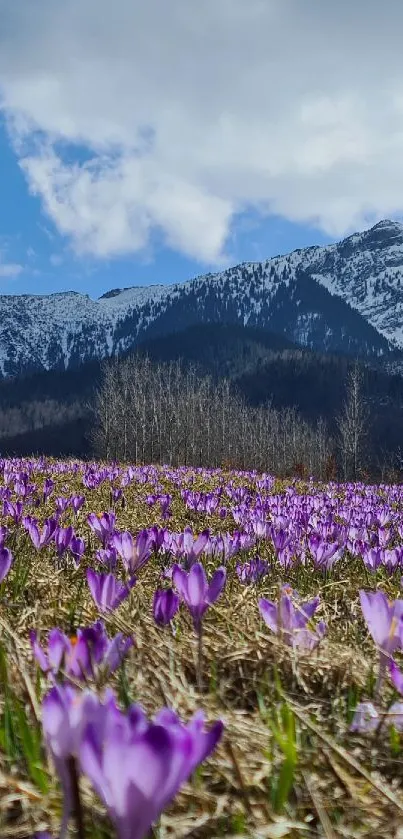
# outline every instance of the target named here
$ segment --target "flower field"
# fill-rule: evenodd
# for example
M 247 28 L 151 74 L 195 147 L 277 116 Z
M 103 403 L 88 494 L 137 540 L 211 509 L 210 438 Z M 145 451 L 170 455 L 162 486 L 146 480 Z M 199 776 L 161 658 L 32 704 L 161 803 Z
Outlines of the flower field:
M 403 837 L 403 486 L 327 485 L 298 480 L 285 482 L 258 473 L 146 466 L 140 467 L 34 459 L 0 461 L 0 837 L 106 839 L 248 837 L 280 839 L 284 837 Z

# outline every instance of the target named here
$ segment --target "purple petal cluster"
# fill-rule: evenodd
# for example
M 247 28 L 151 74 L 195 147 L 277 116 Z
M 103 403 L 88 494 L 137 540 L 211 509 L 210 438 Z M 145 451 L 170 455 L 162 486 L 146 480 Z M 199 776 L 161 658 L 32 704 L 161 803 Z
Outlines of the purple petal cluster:
M 89 780 L 103 802 L 114 825 L 119 839 L 144 839 L 152 825 L 200 763 L 212 753 L 221 737 L 223 728 L 222 722 L 217 722 L 207 730 L 203 713 L 199 711 L 186 726 L 174 712 L 165 708 L 150 722 L 139 705 L 132 705 L 126 713 L 120 712 L 110 691 L 102 701 L 91 691 L 78 692 L 72 688 L 58 685 L 52 688 L 43 700 L 42 717 L 45 739 L 60 779 L 64 793 L 64 814 L 63 825 L 67 824 L 73 804 L 69 767 L 72 761 Z
M 148 530 L 144 529 L 134 539 L 131 533 L 127 532 L 120 533 L 116 532 L 111 536 L 111 545 L 122 559 L 125 569 L 132 574 L 139 571 L 144 564 L 148 561 L 154 548 L 155 541 L 153 533 Z
M 52 677 L 57 677 L 60 672 L 65 676 L 77 679 L 95 678 L 101 670 L 104 676 L 108 676 L 118 668 L 126 654 L 134 642 L 132 637 L 126 637 L 120 632 L 111 639 L 107 635 L 103 621 L 98 621 L 91 626 L 79 629 L 75 635 L 70 637 L 57 628 L 52 629 L 49 634 L 46 647 L 40 644 L 35 630 L 30 633 L 30 639 L 33 653 L 42 671 Z
M 201 632 L 201 627 L 202 619 L 209 606 L 215 603 L 222 592 L 226 581 L 226 570 L 222 566 L 214 574 L 209 584 L 208 582 L 205 570 L 201 563 L 195 563 L 188 573 L 178 565 L 173 566 L 172 579 L 182 601 L 186 604 L 192 617 L 194 626 L 196 632 Z
M 389 601 L 386 595 L 382 591 L 374 592 L 370 592 L 360 591 L 360 600 L 362 612 L 369 631 L 373 639 L 381 652 L 387 655 L 391 655 L 396 649 L 402 647 L 403 641 L 403 600 Z
M 169 624 L 175 615 L 179 608 L 180 602 L 179 596 L 171 589 L 162 589 L 155 591 L 153 601 L 153 616 L 156 623 L 162 626 Z
M 112 573 L 105 574 L 96 572 L 92 569 L 87 569 L 86 578 L 92 596 L 99 611 L 102 612 L 108 612 L 117 608 L 129 595 L 131 590 L 137 581 L 134 577 L 126 584 L 121 583 Z
M 237 563 L 236 567 L 236 571 L 239 581 L 244 585 L 256 584 L 269 572 L 269 566 L 267 562 L 262 560 L 258 557 L 256 557 L 245 563 Z
M 284 643 L 303 652 L 308 652 L 314 649 L 325 635 L 326 629 L 324 622 L 320 621 L 314 629 L 309 626 L 320 602 L 318 597 L 309 601 L 301 602 L 299 595 L 288 586 L 283 586 L 278 602 L 273 602 L 263 598 L 259 598 L 259 609 L 263 619 L 272 632 L 278 635 Z

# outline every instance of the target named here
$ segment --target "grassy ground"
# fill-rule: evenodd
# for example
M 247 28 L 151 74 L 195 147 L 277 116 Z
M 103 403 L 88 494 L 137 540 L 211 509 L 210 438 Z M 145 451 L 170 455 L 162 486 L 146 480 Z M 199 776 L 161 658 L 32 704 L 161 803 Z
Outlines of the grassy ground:
M 279 837 L 403 837 L 403 743 L 399 733 L 381 728 L 373 735 L 357 736 L 348 732 L 356 703 L 373 695 L 378 654 L 362 619 L 358 596 L 359 588 L 380 588 L 393 598 L 400 596 L 400 572 L 391 577 L 381 570 L 369 581 L 362 562 L 346 555 L 328 576 L 301 566 L 286 573 L 275 563 L 271 541 L 259 544 L 259 556 L 271 561 L 272 571 L 258 585 L 242 586 L 234 570 L 239 555 L 228 562 L 228 583 L 220 599 L 207 613 L 204 626 L 203 695 L 198 694 L 196 675 L 196 643 L 189 614 L 183 608 L 175 619 L 176 632 L 154 625 L 151 608 L 153 592 L 161 583 L 161 561 L 155 556 L 142 570 L 130 597 L 106 621 L 109 631 L 135 635 L 135 643 L 122 670 L 110 680 L 123 704 L 137 700 L 151 714 L 165 704 L 176 709 L 185 720 L 200 706 L 211 720 L 223 718 L 226 733 L 212 757 L 202 765 L 155 827 L 155 836 L 200 839 L 223 836 Z M 48 829 L 57 837 L 61 808 L 60 790 L 41 743 L 40 704 L 47 685 L 33 660 L 28 631 L 35 627 L 44 638 L 47 630 L 57 625 L 68 633 L 100 617 L 86 585 L 84 572 L 99 545 L 85 520 L 88 513 L 110 510 L 110 482 L 94 490 L 83 490 L 81 475 L 60 474 L 52 497 L 34 512 L 41 522 L 54 511 L 54 497 L 76 493 L 86 494 L 86 503 L 76 518 L 70 509 L 63 517 L 89 544 L 80 567 L 57 568 L 52 547 L 36 553 L 25 530 L 6 519 L 11 531 L 7 543 L 14 556 L 14 566 L 0 589 L 0 837 L 31 837 L 37 828 Z M 259 596 L 277 600 L 282 582 L 288 582 L 305 597 L 321 596 L 318 617 L 328 624 L 327 636 L 314 652 L 302 657 L 281 643 L 262 621 L 257 605 Z M 125 507 L 115 504 L 118 529 L 135 532 L 154 523 L 178 532 L 190 524 L 196 533 L 209 526 L 213 532 L 237 529 L 233 520 L 188 511 L 176 487 L 161 472 L 160 483 L 174 496 L 171 520 L 163 522 L 157 509 L 144 503 L 151 486 L 133 483 L 124 490 Z M 84 783 L 83 794 L 88 836 L 100 839 L 114 836 L 99 802 Z M 198 475 L 192 488 L 208 491 L 224 478 Z M 381 702 L 386 709 L 394 694 L 386 683 Z M 43 486 L 43 471 L 31 475 L 32 481 Z M 287 485 L 277 483 L 273 491 L 284 492 Z M 209 573 L 218 564 L 204 561 Z M 297 491 L 304 493 L 308 488 L 300 483 Z M 232 478 L 241 485 L 248 479 Z

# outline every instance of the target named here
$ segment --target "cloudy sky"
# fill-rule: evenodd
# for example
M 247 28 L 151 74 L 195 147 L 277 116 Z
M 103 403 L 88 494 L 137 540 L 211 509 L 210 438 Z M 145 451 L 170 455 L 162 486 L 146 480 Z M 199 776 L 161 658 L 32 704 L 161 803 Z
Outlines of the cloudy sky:
M 111 287 L 180 280 L 236 262 L 263 258 L 309 244 L 330 242 L 384 218 L 403 219 L 403 6 L 400 0 L 338 0 L 109 0 L 0 0 L 0 293 L 44 292 L 74 289 L 97 295 Z

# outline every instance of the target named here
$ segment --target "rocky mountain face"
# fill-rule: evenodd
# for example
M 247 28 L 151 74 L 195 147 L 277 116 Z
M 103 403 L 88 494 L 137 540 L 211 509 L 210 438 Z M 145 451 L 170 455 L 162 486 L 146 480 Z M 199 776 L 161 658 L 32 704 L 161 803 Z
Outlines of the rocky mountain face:
M 306 254 L 310 276 L 331 292 L 341 297 L 347 302 L 392 343 L 400 347 L 403 347 L 403 227 L 401 223 L 386 220 L 380 222 L 369 230 L 351 236 L 340 243 L 323 248 L 307 249 Z
M 245 263 L 215 274 L 206 274 L 185 283 L 112 290 L 98 300 L 73 292 L 43 296 L 0 296 L 0 372 L 6 376 L 42 370 L 72 369 L 83 363 L 130 350 L 142 341 L 168 335 L 194 325 L 211 324 L 229 324 L 260 328 L 282 336 L 293 343 L 322 352 L 337 352 L 381 360 L 391 358 L 403 348 L 403 224 L 385 220 L 364 233 L 357 233 L 335 245 L 302 249 L 258 263 Z

